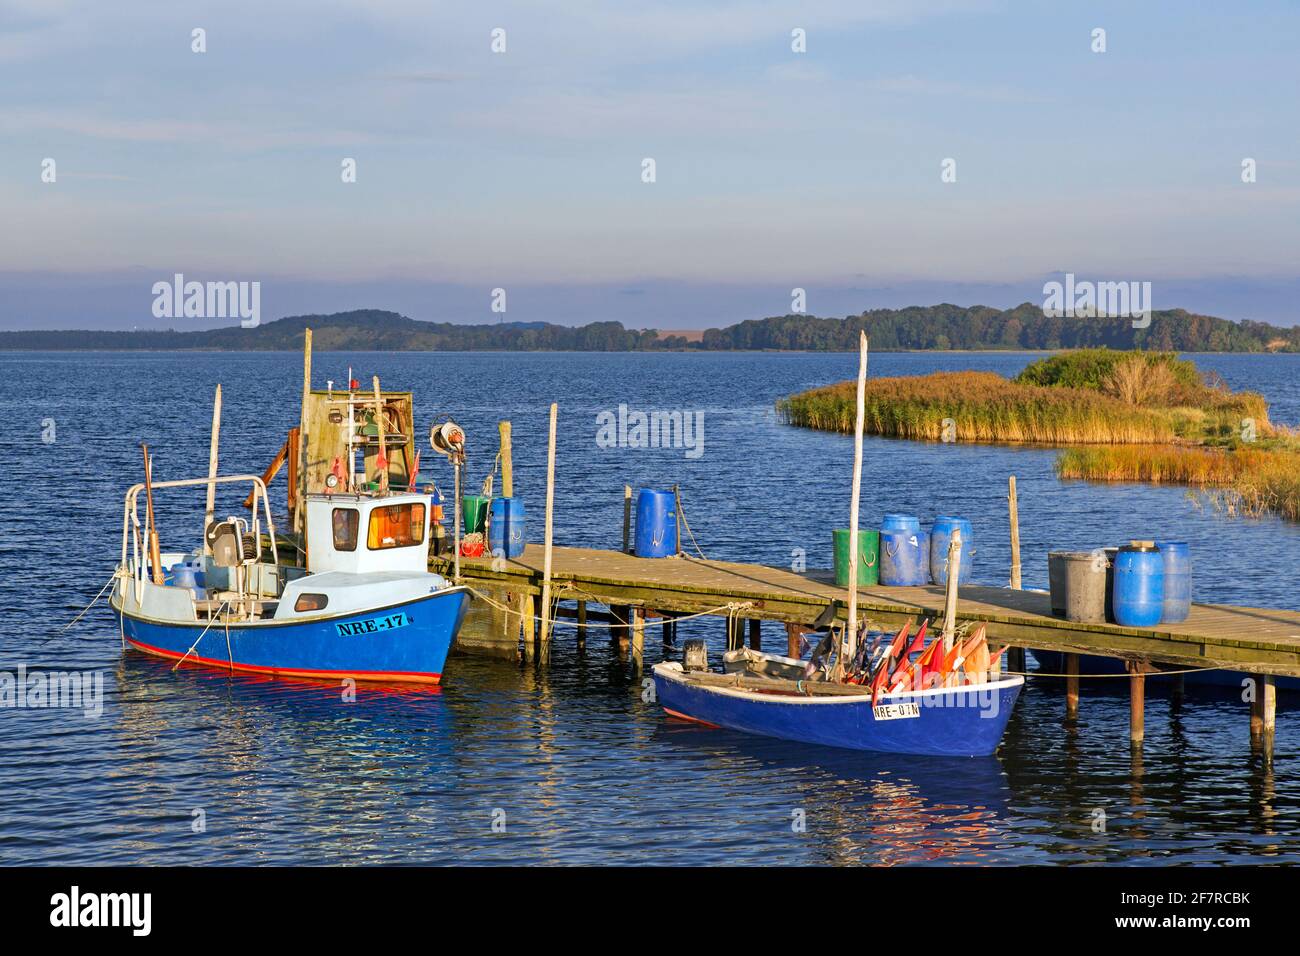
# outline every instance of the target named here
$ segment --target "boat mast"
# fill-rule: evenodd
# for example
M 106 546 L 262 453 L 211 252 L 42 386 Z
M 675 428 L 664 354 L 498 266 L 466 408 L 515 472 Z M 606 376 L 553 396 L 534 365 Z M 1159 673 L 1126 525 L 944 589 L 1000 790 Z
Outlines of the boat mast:
M 857 649 L 857 613 L 859 549 L 858 545 L 859 505 L 865 408 L 865 386 L 868 357 L 868 339 L 864 331 L 860 331 L 859 354 L 859 365 L 856 394 L 856 412 L 854 446 L 854 462 L 850 508 L 848 579 L 849 583 L 848 610 L 848 620 L 836 670 L 842 674 L 850 661 L 855 657 Z

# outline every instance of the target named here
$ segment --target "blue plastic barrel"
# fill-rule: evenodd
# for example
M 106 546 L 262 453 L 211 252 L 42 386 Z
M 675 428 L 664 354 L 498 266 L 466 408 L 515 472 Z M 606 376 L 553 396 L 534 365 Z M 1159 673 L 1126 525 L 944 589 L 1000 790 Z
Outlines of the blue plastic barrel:
M 919 519 L 914 516 L 897 513 L 885 513 L 880 530 L 894 530 L 919 532 L 921 528 Z
M 489 507 L 488 534 L 489 551 L 494 555 L 499 552 L 508 558 L 515 558 L 523 553 L 525 546 L 525 509 L 523 500 L 516 497 L 499 497 L 492 500 Z
M 948 553 L 953 530 L 960 530 L 962 542 L 958 584 L 970 583 L 973 563 L 973 534 L 971 524 L 968 520 L 960 517 L 942 515 L 935 518 L 930 535 L 929 560 L 931 578 L 935 584 L 946 584 L 948 579 Z
M 675 511 L 675 494 L 670 490 L 640 489 L 637 504 L 635 550 L 636 556 L 656 558 L 669 557 L 676 553 L 676 539 L 677 519 Z
M 1132 544 L 1119 548 L 1115 559 L 1113 593 L 1113 605 L 1116 622 L 1128 627 L 1151 627 L 1160 623 L 1164 605 L 1164 560 L 1160 551 L 1154 546 Z
M 929 578 L 928 535 L 916 530 L 882 529 L 880 539 L 880 584 L 888 586 L 914 586 L 927 584 Z
M 1190 550 L 1188 542 L 1174 541 L 1156 541 L 1162 556 L 1164 571 L 1164 596 L 1161 623 L 1176 623 L 1186 620 L 1190 613 L 1192 595 Z

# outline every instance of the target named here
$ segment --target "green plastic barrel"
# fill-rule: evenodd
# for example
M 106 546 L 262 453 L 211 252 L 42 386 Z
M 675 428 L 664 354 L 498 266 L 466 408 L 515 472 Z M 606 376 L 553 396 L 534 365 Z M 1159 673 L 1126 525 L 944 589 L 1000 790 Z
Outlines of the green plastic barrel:
M 463 495 L 462 500 L 462 507 L 464 528 L 466 534 L 481 533 L 485 531 L 486 519 L 491 499 L 485 496 L 477 495 Z
M 859 555 L 857 573 L 859 586 L 877 585 L 879 581 L 879 546 L 880 532 L 875 529 L 859 529 L 858 535 Z M 833 533 L 835 577 L 837 586 L 846 587 L 849 581 L 849 543 L 850 533 L 848 529 L 835 529 Z

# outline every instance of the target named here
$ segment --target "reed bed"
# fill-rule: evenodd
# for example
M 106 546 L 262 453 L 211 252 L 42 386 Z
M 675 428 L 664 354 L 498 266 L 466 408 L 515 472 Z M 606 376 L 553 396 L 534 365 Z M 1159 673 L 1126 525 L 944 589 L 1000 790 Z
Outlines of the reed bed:
M 918 440 L 952 440 L 964 442 L 1066 444 L 1155 444 L 1176 440 L 1175 418 L 1166 411 L 1136 408 L 1115 397 L 1091 389 L 1020 384 L 993 373 L 967 371 L 868 380 L 865 399 L 865 430 L 870 434 Z M 845 382 L 793 395 L 776 403 L 779 416 L 791 425 L 849 433 L 854 427 L 855 383 Z M 951 420 L 952 427 L 945 431 L 945 419 Z
M 1185 485 L 1202 489 L 1218 489 L 1226 493 L 1229 510 L 1252 515 L 1273 513 L 1294 521 L 1300 520 L 1300 450 L 1290 447 L 1224 449 L 1167 445 L 1163 446 L 1117 446 L 1068 449 L 1062 452 L 1056 463 L 1059 477 L 1099 481 L 1127 481 Z

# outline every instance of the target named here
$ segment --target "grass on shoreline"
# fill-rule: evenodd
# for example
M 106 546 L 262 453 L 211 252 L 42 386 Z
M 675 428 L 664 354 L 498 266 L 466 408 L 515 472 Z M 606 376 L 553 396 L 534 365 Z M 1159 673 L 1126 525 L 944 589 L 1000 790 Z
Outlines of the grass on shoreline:
M 1251 514 L 1276 513 L 1300 521 L 1300 434 L 1270 425 L 1266 399 L 1254 392 L 1233 392 L 1215 376 L 1202 376 L 1193 363 L 1169 353 L 1120 352 L 1092 349 L 1056 355 L 1031 364 L 1014 380 L 989 372 L 943 372 L 920 376 L 868 379 L 865 396 L 865 431 L 870 434 L 916 440 L 1013 444 L 1024 443 L 1088 446 L 1064 450 L 1056 466 L 1061 477 L 1100 481 L 1132 481 L 1182 484 L 1221 492 L 1235 511 Z M 778 416 L 789 424 L 823 430 L 850 432 L 854 424 L 856 382 L 843 382 L 790 396 L 777 402 Z
M 866 386 L 865 429 L 870 434 L 918 440 L 944 440 L 944 419 L 951 419 L 954 425 L 949 440 L 990 443 L 1084 443 L 1088 444 L 1172 442 L 1178 435 L 1172 416 L 1144 409 L 1134 409 L 1118 399 L 1093 391 L 1018 384 L 990 372 L 941 372 L 923 376 L 869 379 Z M 777 413 L 790 425 L 850 433 L 854 425 L 856 384 L 844 382 L 791 396 L 778 402 Z
M 1251 515 L 1274 513 L 1294 521 L 1300 521 L 1300 448 L 1290 447 L 1221 449 L 1192 446 L 1153 446 L 1129 445 L 1077 448 L 1064 450 L 1057 461 L 1057 471 L 1061 478 L 1097 481 L 1129 481 L 1162 484 L 1181 484 L 1203 489 L 1220 489 L 1229 495 L 1229 505 L 1239 513 Z

